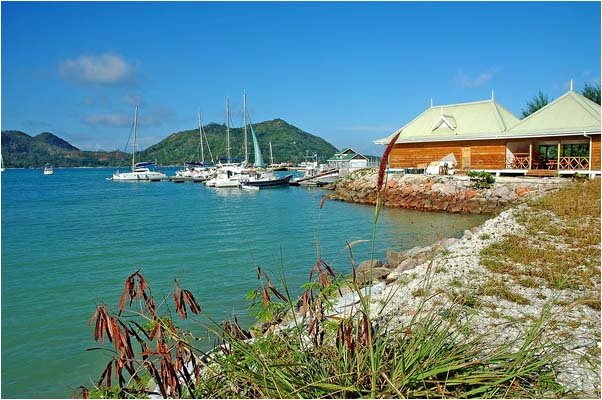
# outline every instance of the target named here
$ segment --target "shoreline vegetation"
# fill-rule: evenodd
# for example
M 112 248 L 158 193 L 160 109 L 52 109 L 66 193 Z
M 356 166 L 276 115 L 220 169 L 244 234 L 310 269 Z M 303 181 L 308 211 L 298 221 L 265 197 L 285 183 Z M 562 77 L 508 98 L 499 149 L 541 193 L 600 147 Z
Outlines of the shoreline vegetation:
M 447 239 L 427 248 L 415 248 L 404 253 L 388 252 L 386 262 L 371 260 L 357 264 L 353 256 L 353 243 L 348 244 L 352 276 L 333 271 L 326 260 L 318 259 L 299 297 L 294 296 L 283 278 L 257 268 L 258 288 L 249 294 L 250 306 L 256 313 L 258 323 L 246 331 L 235 318 L 220 323 L 203 314 L 193 294 L 176 282 L 174 292 L 157 302 L 139 270 L 127 278 L 118 309 L 100 303 L 91 321 L 95 340 L 116 351 L 92 389 L 80 387 L 78 397 L 159 397 L 255 398 L 449 397 L 600 398 L 600 179 L 568 182 L 552 192 L 529 196 L 529 200 L 504 211 L 458 239 Z M 200 350 L 199 334 L 178 329 L 175 314 L 184 319 L 199 313 L 199 331 L 211 333 L 215 346 L 209 353 Z M 376 198 L 375 226 L 383 197 Z M 379 180 L 377 188 L 387 187 Z

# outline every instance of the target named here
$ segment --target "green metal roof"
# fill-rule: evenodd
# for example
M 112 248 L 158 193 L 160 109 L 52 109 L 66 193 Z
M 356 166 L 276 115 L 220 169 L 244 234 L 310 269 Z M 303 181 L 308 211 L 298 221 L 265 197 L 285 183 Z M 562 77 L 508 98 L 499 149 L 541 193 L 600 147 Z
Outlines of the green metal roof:
M 555 100 L 539 110 L 520 121 L 517 125 L 513 126 L 507 133 L 512 136 L 520 136 L 536 134 L 553 134 L 600 131 L 601 121 L 601 106 L 574 91 L 570 90 Z
M 367 159 L 366 157 L 354 151 L 350 148 L 347 148 L 338 153 L 335 153 L 331 158 L 327 160 L 328 162 L 343 161 L 349 161 L 359 156 L 360 158 Z
M 425 142 L 451 140 L 457 140 L 495 137 L 504 132 L 510 127 L 516 125 L 520 120 L 505 108 L 493 100 L 430 107 L 413 120 L 387 137 L 374 141 L 378 144 L 387 144 L 396 133 L 402 131 L 396 143 L 413 142 Z
M 570 90 L 549 104 L 524 119 L 520 120 L 504 107 L 493 100 L 469 103 L 431 107 L 404 126 L 387 137 L 373 141 L 377 144 L 388 144 L 394 135 L 401 131 L 400 135 L 396 143 L 413 143 L 460 140 L 469 140 L 502 138 L 506 139 L 535 136 L 540 137 L 568 134 L 599 133 L 601 129 L 601 106 L 574 91 Z

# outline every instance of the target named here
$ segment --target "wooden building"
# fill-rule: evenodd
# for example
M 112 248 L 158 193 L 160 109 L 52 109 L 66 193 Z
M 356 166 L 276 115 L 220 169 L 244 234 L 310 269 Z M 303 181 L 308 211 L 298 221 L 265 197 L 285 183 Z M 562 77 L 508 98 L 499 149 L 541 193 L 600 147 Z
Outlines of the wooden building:
M 333 169 L 335 168 L 342 172 L 343 175 L 354 171 L 360 169 L 368 167 L 368 158 L 350 148 L 347 148 L 335 154 L 327 160 L 328 166 Z
M 388 137 L 374 142 L 387 145 L 395 134 L 401 133 L 389 157 L 390 169 L 424 168 L 428 165 L 452 154 L 457 161 L 456 169 L 461 171 L 472 170 L 482 170 L 494 173 L 533 175 L 543 176 L 580 173 L 593 175 L 601 173 L 601 150 L 600 141 L 601 127 L 600 106 L 571 89 L 551 103 L 521 121 L 493 99 L 484 101 L 431 107 Z

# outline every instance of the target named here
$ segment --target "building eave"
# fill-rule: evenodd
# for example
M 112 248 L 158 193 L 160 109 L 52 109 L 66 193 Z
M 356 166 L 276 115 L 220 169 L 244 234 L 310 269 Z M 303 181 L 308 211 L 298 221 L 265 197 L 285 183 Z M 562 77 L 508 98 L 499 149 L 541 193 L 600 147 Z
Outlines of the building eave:
M 532 134 L 534 133 L 514 133 L 511 135 L 505 134 L 501 134 L 493 136 L 491 135 L 477 135 L 468 137 L 446 136 L 435 138 L 420 138 L 418 137 L 405 140 L 400 138 L 396 142 L 396 144 L 413 143 L 428 143 L 449 142 L 466 141 L 489 140 L 493 140 L 506 139 L 504 140 L 521 139 L 536 138 L 543 139 L 551 137 L 570 136 L 583 136 L 584 134 L 591 135 L 601 134 L 600 130 L 590 130 L 584 130 L 564 132 L 555 132 Z M 386 145 L 389 143 L 379 143 L 375 140 L 375 144 L 382 144 Z

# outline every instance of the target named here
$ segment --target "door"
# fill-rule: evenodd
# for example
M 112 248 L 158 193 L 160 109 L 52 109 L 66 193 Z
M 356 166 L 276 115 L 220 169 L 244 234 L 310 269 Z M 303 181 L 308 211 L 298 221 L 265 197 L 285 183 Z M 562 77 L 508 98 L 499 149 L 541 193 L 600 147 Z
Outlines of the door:
M 466 170 L 470 169 L 471 150 L 470 146 L 463 146 L 462 149 L 462 170 Z

